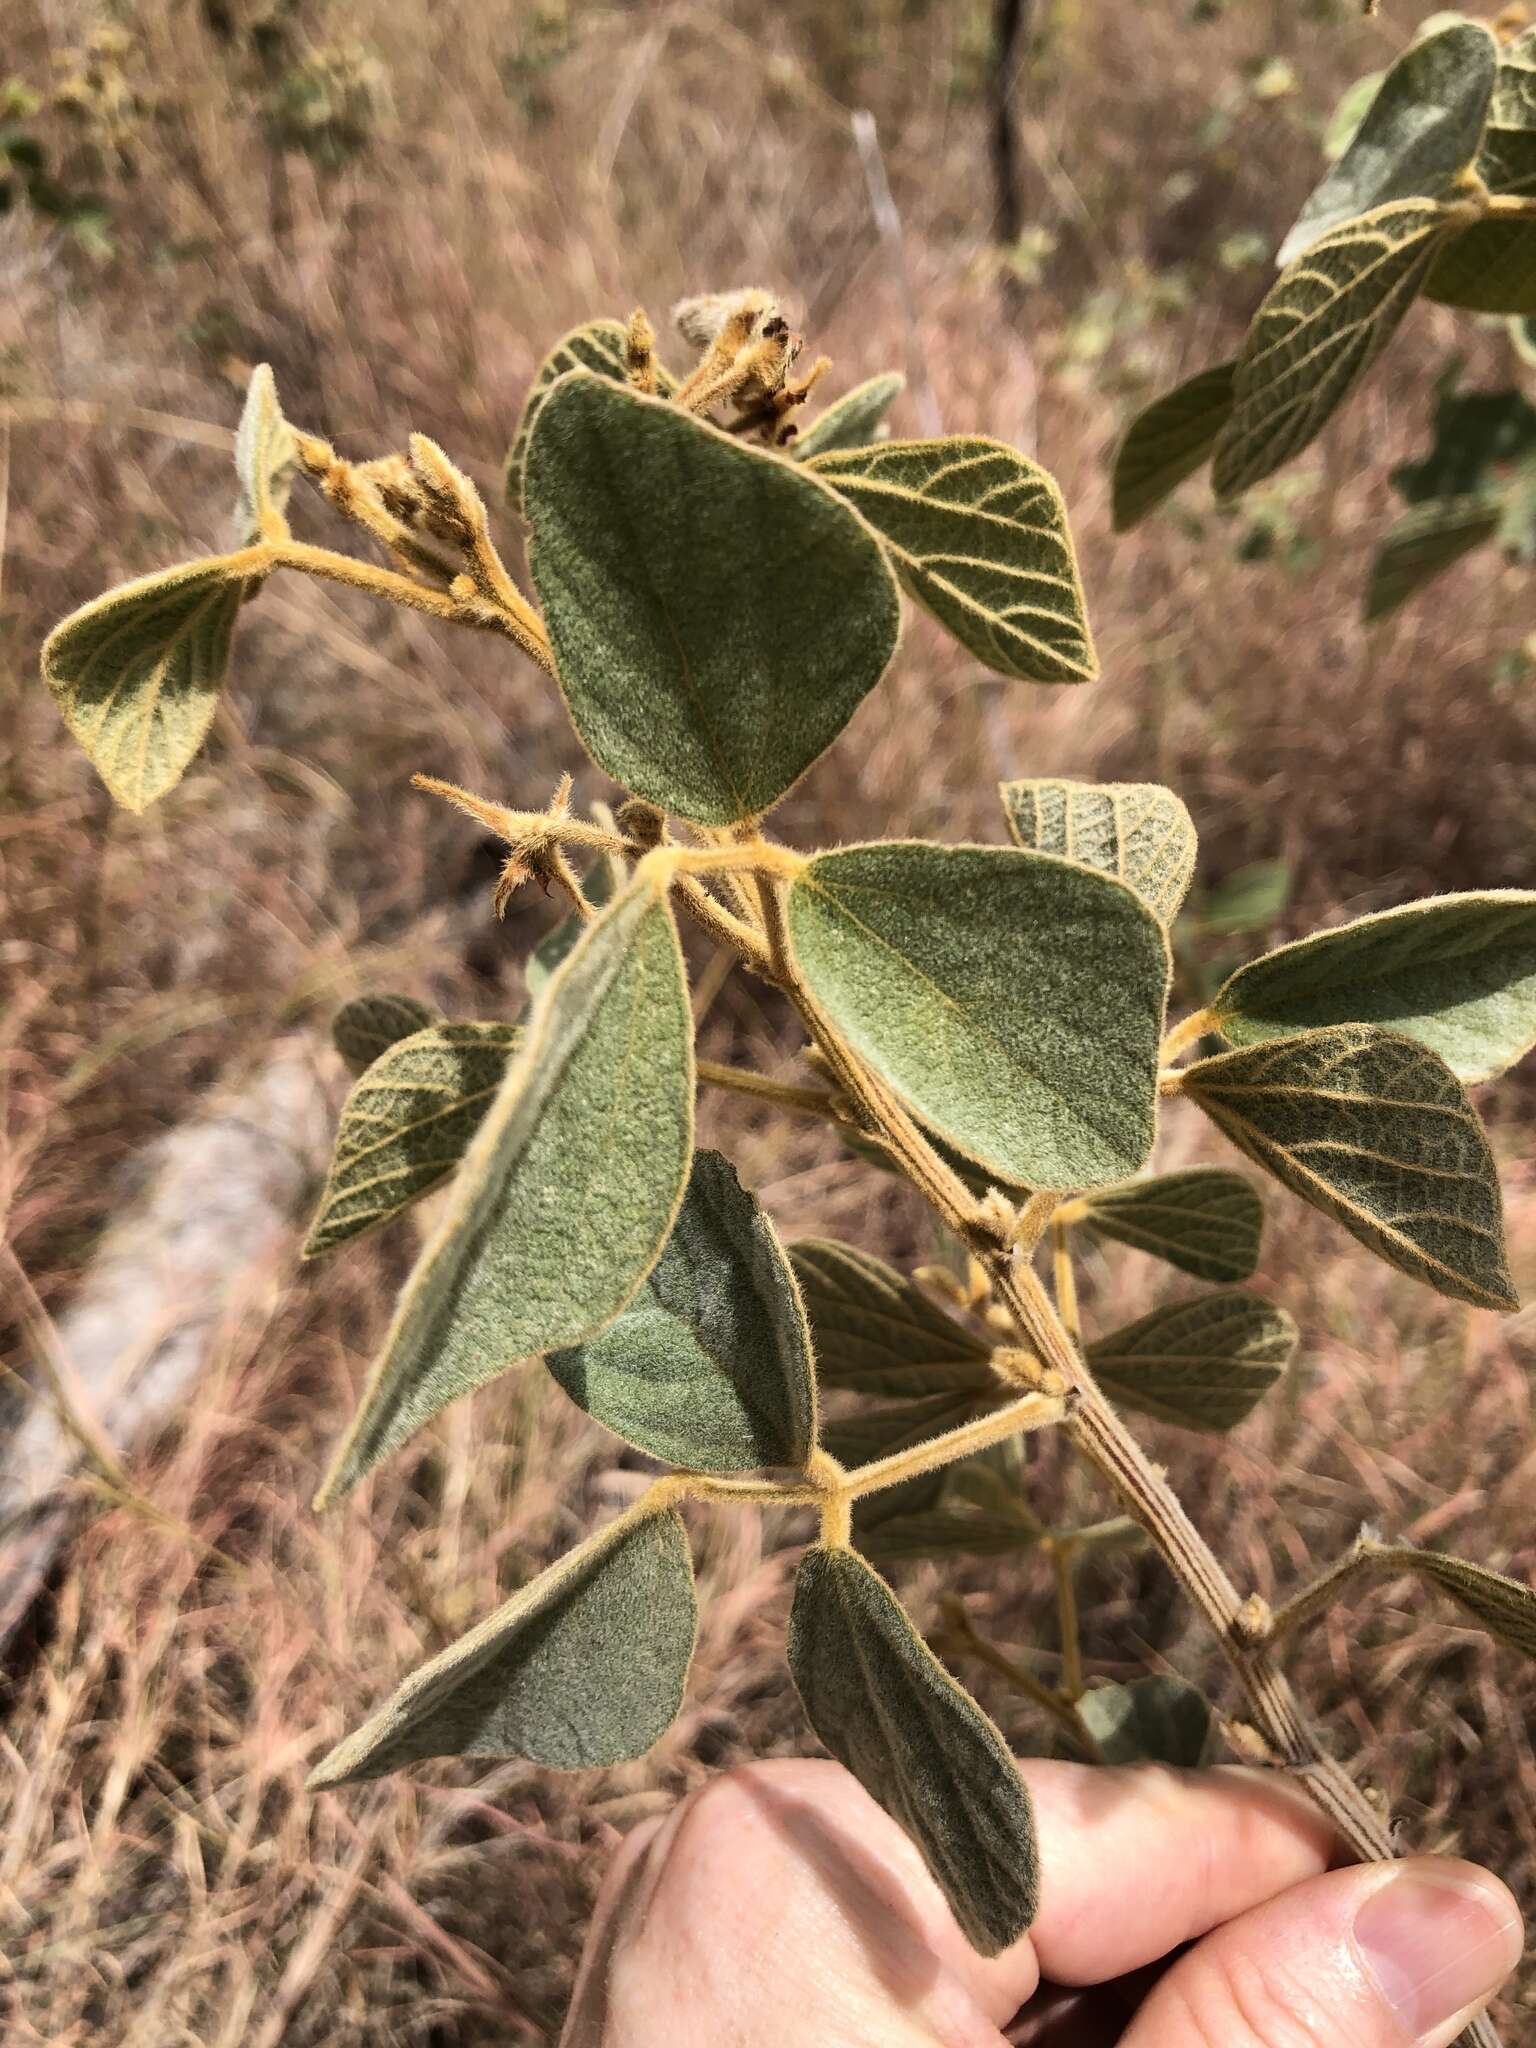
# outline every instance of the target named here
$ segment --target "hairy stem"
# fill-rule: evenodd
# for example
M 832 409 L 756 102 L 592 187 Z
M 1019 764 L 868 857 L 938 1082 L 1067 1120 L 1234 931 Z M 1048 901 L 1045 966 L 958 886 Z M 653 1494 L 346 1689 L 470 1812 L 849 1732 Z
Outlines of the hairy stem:
M 751 1070 L 701 1059 L 695 1063 L 699 1080 L 715 1086 L 774 1102 L 779 1105 L 837 1121 L 836 1096 L 828 1090 L 783 1083 Z
M 1074 1702 L 1036 1678 L 1024 1665 L 1009 1657 L 976 1631 L 958 1595 L 947 1595 L 941 1603 L 947 1647 L 986 1665 L 1052 1718 L 1089 1762 L 1101 1764 L 1105 1761 L 1098 1742 L 1083 1721 Z

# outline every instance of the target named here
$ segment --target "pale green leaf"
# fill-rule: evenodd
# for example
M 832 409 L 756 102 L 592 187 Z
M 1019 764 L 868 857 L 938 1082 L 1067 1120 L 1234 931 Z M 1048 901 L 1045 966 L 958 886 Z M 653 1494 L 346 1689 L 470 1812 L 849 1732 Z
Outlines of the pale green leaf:
M 1433 201 L 1409 200 L 1386 205 L 1331 231 L 1284 271 L 1256 314 L 1236 365 L 1234 409 L 1216 444 L 1212 481 L 1219 497 L 1234 496 L 1273 472 L 1306 446 L 1376 359 L 1415 298 L 1458 213 Z
M 1199 1768 L 1207 1762 L 1213 1731 L 1213 1715 L 1208 1701 L 1196 1689 L 1175 1677 L 1158 1674 L 1134 1680 L 1127 1684 L 1094 1685 L 1078 1703 L 1078 1711 L 1108 1765 L 1158 1763 L 1180 1768 Z
M 578 1347 L 552 1353 L 546 1361 L 553 1376 L 579 1406 L 637 1447 L 675 1465 L 711 1472 L 805 1464 L 815 1442 L 815 1395 L 810 1334 L 796 1281 L 771 1223 L 721 1154 L 700 1148 L 671 1236 L 641 1290 L 614 1322 Z
M 228 566 L 240 557 L 211 557 L 120 585 L 71 615 L 52 631 L 42 649 L 42 673 L 69 727 L 118 803 L 138 813 L 178 782 L 209 730 L 226 673 L 233 628 L 249 580 Z
M 1454 1298 L 1507 1311 L 1519 1305 L 1506 1264 L 1500 1187 L 1484 1130 L 1459 1081 L 1437 1053 L 1405 1036 L 1370 1025 L 1341 1025 L 1246 1047 L 1198 1062 L 1180 1073 L 1179 1085 L 1237 1146 L 1302 1198 L 1337 1220 L 1369 1248 L 1401 1270 Z
M 819 1740 L 913 1839 L 966 1936 L 982 1955 L 997 1954 L 1027 1931 L 1038 1907 L 1039 1863 L 1031 1805 L 1014 1761 L 993 1724 L 920 1640 L 892 1593 L 870 1567 L 851 1551 L 815 1546 L 806 1553 L 798 1573 L 789 1629 L 789 1662 L 810 1723 Z
M 1341 1023 L 1372 1023 L 1388 1026 L 1432 1048 L 1463 1081 L 1481 1081 L 1503 1071 L 1536 1046 L 1536 891 L 1492 890 L 1431 898 L 1368 916 L 1290 943 L 1237 970 L 1219 991 L 1212 1006 L 1219 1031 L 1234 1045 L 1255 1044 L 1278 1036 Z
M 1127 1178 L 1145 1161 L 1154 1136 L 1157 1056 L 1169 973 L 1166 937 L 1142 899 L 1115 878 L 1055 857 L 1012 849 L 893 842 L 843 848 L 807 861 L 789 892 L 789 931 L 795 959 L 828 1018 L 923 1120 L 999 1178 L 1040 1188 L 1081 1189 Z
M 587 921 L 574 908 L 532 951 L 525 966 L 524 979 L 530 995 L 536 996 L 579 939 Z M 594 907 L 601 908 L 622 890 L 628 880 L 628 870 L 617 854 L 605 852 L 600 854 L 582 879 L 583 892 Z
M 819 1382 L 828 1388 L 898 1398 L 934 1394 L 948 1388 L 974 1395 L 997 1390 L 998 1382 L 988 1363 L 991 1347 L 937 1304 L 923 1288 L 873 1256 L 848 1245 L 809 1238 L 792 1244 L 790 1254 L 810 1324 Z
M 1457 1557 L 1440 1553 L 1392 1548 L 1391 1562 L 1432 1582 L 1498 1640 L 1530 1660 L 1536 1660 L 1536 1591 L 1522 1582 Z
M 1165 1422 L 1204 1431 L 1226 1431 L 1242 1421 L 1282 1375 L 1298 1340 L 1291 1316 L 1261 1297 L 1232 1288 L 1164 1306 L 1087 1346 L 1087 1357 L 1098 1383 L 1115 1403 Z
M 391 992 L 355 998 L 342 1006 L 332 1021 L 332 1037 L 336 1048 L 355 1077 L 361 1075 L 370 1064 L 400 1040 L 410 1036 L 439 1020 L 430 1006 L 411 997 Z
M 550 388 L 529 446 L 525 486 L 533 534 L 531 561 L 567 703 L 580 736 L 599 766 L 634 793 L 686 818 L 717 826 L 754 818 L 776 803 L 838 735 L 882 674 L 896 645 L 900 599 L 880 545 L 858 516 L 807 467 L 746 446 L 671 406 L 575 372 Z
M 695 1642 L 697 1610 L 686 1535 L 676 1510 L 642 1507 L 606 1526 L 519 1591 L 487 1619 L 410 1676 L 368 1722 L 334 1748 L 310 1774 L 310 1791 L 380 1776 L 417 1760 L 439 1756 L 516 1757 L 562 1771 L 614 1765 L 644 1754 L 664 1733 L 680 1706 Z
M 1336 104 L 1321 138 L 1322 153 L 1327 163 L 1336 163 L 1353 141 L 1386 76 L 1385 71 L 1374 71 L 1356 79 L 1342 94 Z
M 1251 862 L 1230 874 L 1201 897 L 1189 916 L 1201 933 L 1210 936 L 1227 936 L 1249 932 L 1272 924 L 1283 913 L 1290 896 L 1293 878 L 1289 864 L 1281 860 Z
M 1441 197 L 1476 160 L 1494 90 L 1499 47 L 1484 25 L 1462 22 L 1412 44 L 1382 77 L 1349 143 L 1307 202 L 1276 256 L 1283 269 L 1341 225 L 1390 202 Z
M 1116 876 L 1139 894 L 1165 926 L 1176 916 L 1192 881 L 1197 851 L 1196 831 L 1186 805 L 1170 790 L 1156 784 L 1096 784 L 1054 780 L 1016 780 L 998 785 L 1010 832 L 1023 849 L 1059 855 Z
M 865 447 L 875 440 L 883 418 L 904 387 L 906 379 L 898 373 L 886 373 L 863 382 L 826 407 L 791 445 L 798 459 L 805 460 L 838 450 Z
M 444 1213 L 407 1283 L 353 1424 L 322 1489 L 321 1503 L 338 1498 L 446 1404 L 532 1354 L 582 1341 L 613 1318 L 640 1288 L 670 1233 L 691 1167 L 694 1084 L 691 1017 L 682 953 L 666 898 L 644 874 L 590 925 L 530 1012 L 522 1045 L 468 1149 Z
M 540 363 L 525 399 L 505 465 L 504 486 L 508 501 L 514 511 L 524 511 L 524 473 L 528 444 L 537 417 L 552 384 L 569 370 L 582 369 L 627 386 L 626 327 L 617 320 L 600 318 L 579 325 L 560 339 Z M 664 398 L 676 390 L 676 380 L 658 363 L 658 391 Z
M 443 1182 L 456 1170 L 497 1093 L 522 1036 L 520 1026 L 491 1023 L 434 1023 L 392 1044 L 362 1071 L 343 1108 L 330 1173 L 302 1254 L 316 1258 L 385 1223 Z
M 269 525 L 286 532 L 285 514 L 298 449 L 293 431 L 282 412 L 270 366 L 261 363 L 252 372 L 236 438 L 235 465 L 240 488 L 237 545 L 247 545 L 267 537 Z
M 808 466 L 850 502 L 884 540 L 903 586 L 980 661 L 1007 678 L 1036 682 L 1079 682 L 1098 673 L 1077 564 L 1059 488 L 1045 470 L 1002 443 L 968 435 L 921 441 L 897 441 L 820 456 Z
M 1367 623 L 1386 617 L 1476 547 L 1496 537 L 1502 517 L 1499 505 L 1485 497 L 1471 496 L 1441 500 L 1415 507 L 1394 524 L 1373 558 L 1363 611 Z
M 1258 1195 L 1244 1176 L 1222 1169 L 1198 1167 L 1145 1178 L 1084 1197 L 1079 1222 L 1093 1233 L 1145 1251 L 1198 1278 L 1217 1283 L 1247 1279 L 1258 1261 L 1264 1212 Z
M 1113 468 L 1113 524 L 1117 533 L 1132 529 L 1208 459 L 1232 409 L 1235 362 L 1228 361 L 1203 370 L 1148 405 L 1133 419 L 1117 450 Z

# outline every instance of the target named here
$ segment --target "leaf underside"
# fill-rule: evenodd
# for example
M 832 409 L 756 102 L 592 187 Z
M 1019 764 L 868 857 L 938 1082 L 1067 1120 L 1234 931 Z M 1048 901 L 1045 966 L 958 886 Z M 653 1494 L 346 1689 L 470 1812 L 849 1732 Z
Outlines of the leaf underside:
M 1442 500 L 1413 508 L 1393 525 L 1372 561 L 1364 606 L 1365 621 L 1375 622 L 1391 614 L 1460 559 L 1498 534 L 1502 516 L 1498 505 L 1478 496 Z
M 332 1021 L 333 1043 L 355 1078 L 394 1044 L 436 1022 L 436 1013 L 427 1005 L 412 997 L 391 992 L 354 998 L 340 1008 Z
M 898 373 L 884 373 L 863 382 L 826 407 L 792 443 L 792 453 L 802 461 L 844 449 L 865 447 L 874 441 L 883 418 L 904 387 L 906 379 Z
M 940 1392 L 946 1388 L 973 1394 L 994 1390 L 997 1383 L 988 1363 L 989 1347 L 936 1303 L 918 1284 L 857 1247 L 811 1238 L 795 1242 L 789 1250 L 811 1328 L 819 1383 L 830 1389 L 901 1398 Z
M 1297 1329 L 1287 1313 L 1255 1295 L 1233 1288 L 1164 1307 L 1088 1345 L 1087 1358 L 1102 1389 L 1119 1405 L 1183 1427 L 1220 1432 L 1239 1424 L 1282 1375 L 1296 1347 Z
M 1162 924 L 1169 925 L 1183 903 L 1193 877 L 1197 851 L 1196 832 L 1188 810 L 1176 794 L 1160 785 L 1133 783 L 1092 784 L 1053 779 L 1004 781 L 999 787 L 1010 833 L 1021 848 L 1061 856 L 1116 876 L 1142 897 Z
M 1223 1169 L 1199 1167 L 1146 1178 L 1117 1189 L 1103 1190 L 1086 1199 L 1081 1224 L 1098 1237 L 1109 1238 L 1152 1255 L 1197 1278 L 1216 1283 L 1246 1280 L 1258 1263 L 1264 1212 L 1259 1196 L 1243 1176 Z
M 1149 404 L 1132 420 L 1116 452 L 1113 469 L 1113 522 L 1116 532 L 1129 531 L 1207 461 L 1232 409 L 1236 363 L 1230 360 L 1204 369 Z
M 1432 1582 L 1498 1640 L 1530 1660 L 1536 1660 L 1536 1590 L 1501 1573 L 1440 1552 L 1395 1552 L 1393 1560 Z

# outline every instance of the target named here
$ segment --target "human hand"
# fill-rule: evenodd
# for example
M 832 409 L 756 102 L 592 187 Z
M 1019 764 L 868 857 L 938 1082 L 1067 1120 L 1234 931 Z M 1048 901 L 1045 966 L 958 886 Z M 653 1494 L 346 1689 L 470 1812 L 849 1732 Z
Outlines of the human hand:
M 1426 2048 L 1446 2048 L 1516 1966 L 1524 1939 L 1514 1899 L 1497 1879 L 1469 1864 L 1434 1858 L 1330 1869 L 1336 1846 L 1312 1803 L 1277 1776 L 1243 1770 L 1106 1769 L 1032 1759 L 1020 1765 L 1034 1800 L 1043 1868 L 1041 1908 L 1029 1935 L 994 1960 L 976 1956 L 957 1928 L 914 1846 L 852 1778 L 833 1762 L 789 1761 L 744 1766 L 710 1782 L 663 1821 L 646 1823 L 625 1842 L 600 1899 L 561 2048 L 1006 2048 Z

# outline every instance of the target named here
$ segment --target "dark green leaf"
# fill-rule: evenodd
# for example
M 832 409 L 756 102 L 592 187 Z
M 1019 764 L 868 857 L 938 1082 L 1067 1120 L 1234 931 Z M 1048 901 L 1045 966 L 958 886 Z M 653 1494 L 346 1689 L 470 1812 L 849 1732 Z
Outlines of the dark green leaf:
M 876 1258 L 848 1245 L 814 1239 L 798 1241 L 789 1248 L 814 1343 L 818 1381 L 828 1388 L 903 1399 L 949 1389 L 977 1395 L 997 1390 L 998 1382 L 989 1365 L 990 1346 L 942 1309 L 921 1287 Z
M 1062 856 L 1117 876 L 1146 901 L 1162 924 L 1169 924 L 1182 903 L 1193 877 L 1197 848 L 1196 832 L 1186 806 L 1172 791 L 1156 784 L 1096 784 L 1054 780 L 1016 780 L 998 785 L 1010 832 L 1021 848 Z
M 1179 1768 L 1197 1768 L 1207 1763 L 1213 1724 L 1211 1706 L 1196 1689 L 1168 1675 L 1153 1675 L 1127 1683 L 1093 1686 L 1078 1703 L 1078 1713 L 1098 1744 L 1106 1765 L 1160 1763 Z
M 1119 1405 L 1177 1425 L 1204 1431 L 1225 1431 L 1242 1421 L 1282 1375 L 1295 1347 L 1298 1332 L 1290 1316 L 1261 1297 L 1234 1288 L 1165 1306 L 1087 1346 L 1087 1358 L 1103 1390 Z
M 1221 1169 L 1198 1167 L 1142 1179 L 1083 1198 L 1079 1221 L 1090 1231 L 1149 1253 L 1198 1278 L 1219 1283 L 1247 1279 L 1258 1261 L 1264 1211 L 1258 1195 L 1244 1176 Z
M 1394 469 L 1390 479 L 1396 492 L 1413 507 L 1494 492 L 1514 466 L 1536 451 L 1536 409 L 1513 387 L 1490 391 L 1458 391 L 1454 370 L 1437 387 L 1432 446 L 1427 456 Z
M 1148 405 L 1133 419 L 1116 453 L 1113 470 L 1113 523 L 1117 533 L 1132 529 L 1208 459 L 1232 409 L 1235 362 L 1228 361 L 1203 370 Z
M 552 383 L 570 370 L 583 369 L 627 387 L 626 328 L 620 321 L 600 318 L 580 325 L 565 335 L 541 362 L 526 397 L 505 465 L 504 486 L 508 502 L 515 511 L 523 512 L 525 456 L 533 428 Z M 676 390 L 676 380 L 658 364 L 658 390 L 664 398 Z
M 382 1775 L 415 1761 L 442 1755 L 519 1757 L 557 1770 L 609 1766 L 641 1755 L 662 1736 L 681 1703 L 696 1634 L 697 1612 L 686 1535 L 676 1510 L 642 1508 L 610 1524 L 527 1585 L 480 1625 L 410 1676 L 377 1714 L 328 1754 L 308 1778 L 311 1791 Z
M 437 1021 L 436 1014 L 429 1006 L 409 996 L 387 993 L 356 998 L 342 1006 L 332 1021 L 332 1037 L 336 1048 L 355 1078 L 394 1044 Z
M 790 1666 L 811 1726 L 822 1743 L 914 1840 L 967 1938 L 981 1954 L 997 1954 L 1027 1931 L 1038 1905 L 1039 1868 L 1032 1812 L 1022 1779 L 996 1728 L 921 1641 L 889 1589 L 872 1569 L 851 1551 L 815 1546 L 806 1553 L 798 1574 L 789 1632 Z
M 896 645 L 900 599 L 880 545 L 862 521 L 809 468 L 742 444 L 675 408 L 580 372 L 551 387 L 529 445 L 525 489 L 533 533 L 531 566 L 544 610 L 563 692 L 578 732 L 597 763 L 631 791 L 678 815 L 707 824 L 735 824 L 771 808 L 839 734 L 884 670 Z
M 864 447 L 873 442 L 886 412 L 904 388 L 905 380 L 899 373 L 885 373 L 858 385 L 823 410 L 793 443 L 793 452 L 801 461 L 842 449 Z
M 1424 296 L 1438 303 L 1487 314 L 1522 315 L 1536 313 L 1536 219 L 1489 219 L 1476 222 L 1447 241 L 1434 262 L 1424 283 Z
M 1011 1395 L 1000 1380 L 989 1374 L 987 1386 L 979 1391 L 951 1386 L 926 1394 L 905 1396 L 846 1408 L 823 1423 L 825 1447 L 841 1462 L 852 1467 L 863 1466 L 938 1437 L 1007 1402 Z
M 1372 561 L 1363 614 L 1368 623 L 1386 617 L 1470 551 L 1497 536 L 1502 518 L 1498 503 L 1482 497 L 1460 497 L 1419 505 L 1394 523 Z

